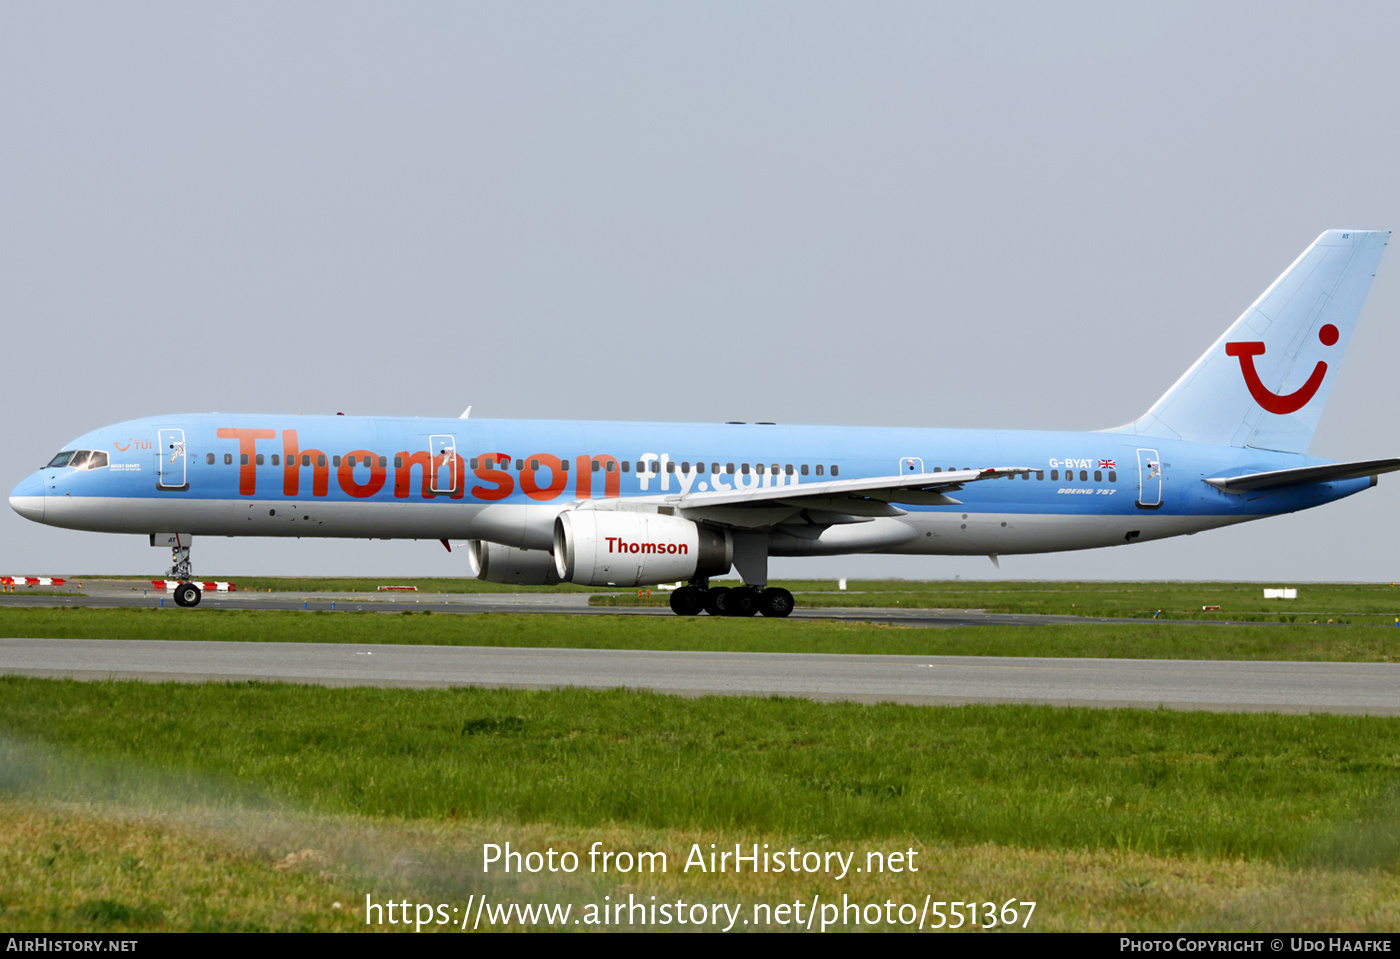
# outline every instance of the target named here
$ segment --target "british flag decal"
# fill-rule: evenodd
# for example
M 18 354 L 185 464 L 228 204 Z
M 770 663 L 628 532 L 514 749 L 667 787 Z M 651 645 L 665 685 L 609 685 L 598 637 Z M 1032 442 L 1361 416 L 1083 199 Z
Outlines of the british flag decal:
M 1098 468 L 1103 469 L 1116 469 L 1116 460 L 1100 459 L 1098 462 Z

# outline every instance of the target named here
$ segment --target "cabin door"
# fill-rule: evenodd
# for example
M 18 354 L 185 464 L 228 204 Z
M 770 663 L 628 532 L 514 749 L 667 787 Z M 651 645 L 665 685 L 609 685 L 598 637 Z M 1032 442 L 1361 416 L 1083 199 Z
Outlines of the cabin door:
M 432 458 L 432 466 L 430 488 L 434 493 L 448 494 L 456 492 L 464 478 L 458 475 L 460 460 L 456 454 L 455 437 L 451 435 L 430 435 L 429 440 L 429 452 Z
M 1162 471 L 1160 459 L 1157 451 L 1152 449 L 1138 449 L 1137 454 L 1139 473 L 1139 496 L 1136 502 L 1137 507 L 1143 509 L 1159 509 L 1162 505 Z
M 157 488 L 163 490 L 188 490 L 185 435 L 183 429 L 166 428 L 158 430 L 156 459 Z

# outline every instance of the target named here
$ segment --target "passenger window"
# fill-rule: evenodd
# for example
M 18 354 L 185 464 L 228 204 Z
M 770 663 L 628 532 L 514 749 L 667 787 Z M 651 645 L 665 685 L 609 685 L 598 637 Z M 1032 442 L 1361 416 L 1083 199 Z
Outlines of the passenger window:
M 270 462 L 274 466 L 278 466 L 280 463 L 280 459 L 279 454 L 272 454 Z
M 831 467 L 831 475 L 834 477 L 839 475 L 839 467 L 834 464 Z
M 735 473 L 735 464 L 731 462 L 726 464 L 725 472 L 731 475 Z
M 676 465 L 674 462 L 668 461 L 666 465 L 666 471 L 673 474 L 676 470 Z
M 794 468 L 793 464 L 785 464 L 785 474 L 789 476 L 794 475 Z
M 756 473 L 759 475 L 765 475 L 765 465 L 761 463 L 756 465 Z
M 474 457 L 469 460 L 469 468 L 473 470 L 478 469 L 479 465 L 479 458 Z
M 561 458 L 560 467 L 560 472 L 567 472 L 569 468 L 569 460 L 566 458 Z
M 264 454 L 256 454 L 256 460 L 255 458 L 256 465 L 260 466 L 264 465 Z
M 609 460 L 605 462 L 605 471 L 612 474 L 616 469 L 616 464 L 613 460 Z
M 1020 475 L 1022 479 L 1028 481 L 1030 480 L 1030 473 L 1024 473 Z
M 659 474 L 661 470 L 660 463 L 659 461 L 652 461 L 650 465 L 650 472 L 654 474 Z
M 941 467 L 935 467 L 933 471 L 933 472 L 937 473 L 942 472 L 942 471 Z
M 809 469 L 808 464 L 801 464 L 800 469 L 800 473 L 803 477 L 809 475 Z
M 1085 470 L 1080 470 L 1080 482 L 1087 482 L 1088 478 L 1087 471 Z
M 383 456 L 379 456 L 379 466 L 382 468 L 386 468 L 387 464 L 387 458 Z M 275 458 L 274 460 L 274 466 L 275 464 Z
M 207 465 L 214 465 L 215 461 L 215 456 L 212 452 L 206 455 L 206 461 Z
M 1095 482 L 1102 482 L 1102 472 L 1097 469 L 1094 473 L 1094 478 Z
M 636 464 L 636 472 L 640 474 L 646 472 L 646 466 L 645 462 L 639 460 Z
M 224 456 L 224 465 L 232 465 L 232 455 L 227 453 Z
M 240 456 L 240 465 L 244 466 L 248 465 L 249 461 L 248 454 L 242 453 Z
M 341 458 L 338 454 L 332 457 L 332 465 L 338 468 L 340 466 Z
M 403 463 L 402 456 L 395 455 L 394 460 L 394 465 L 396 469 L 402 468 Z M 488 466 L 492 462 L 488 459 Z
M 819 464 L 815 468 L 815 472 L 818 477 L 824 475 L 823 469 L 823 465 Z
M 598 460 L 593 460 L 591 464 L 591 470 L 595 472 L 600 471 L 601 465 Z
M 621 461 L 621 472 L 626 473 L 630 472 L 630 461 Z
M 1043 481 L 1045 478 L 1045 471 L 1041 470 L 1036 471 L 1036 479 L 1039 481 Z
M 317 467 L 324 467 L 327 465 L 326 461 L 326 457 L 323 453 L 317 456 Z
M 1050 477 L 1052 481 L 1058 481 L 1059 477 L 1058 470 L 1050 470 Z
M 750 475 L 750 465 L 747 463 L 741 463 L 741 475 Z
M 1108 478 L 1110 483 L 1116 483 L 1117 481 L 1116 471 L 1110 470 L 1108 473 Z

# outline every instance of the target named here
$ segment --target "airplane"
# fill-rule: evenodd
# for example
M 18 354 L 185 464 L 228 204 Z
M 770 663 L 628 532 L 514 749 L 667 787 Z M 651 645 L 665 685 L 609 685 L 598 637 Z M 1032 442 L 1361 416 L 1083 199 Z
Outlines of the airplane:
M 192 536 L 410 538 L 466 541 L 473 574 L 494 583 L 631 587 L 685 581 L 669 598 L 675 614 L 785 617 L 795 606 L 791 592 L 768 585 L 768 558 L 863 553 L 991 556 L 1131 545 L 1320 506 L 1376 485 L 1379 474 L 1400 469 L 1400 457 L 1339 463 L 1306 455 L 1390 232 L 1331 230 L 1309 246 L 1145 414 L 1122 426 L 1093 433 L 726 424 L 482 420 L 417 418 L 197 414 L 159 416 L 115 424 L 80 436 L 12 490 L 11 508 L 32 521 L 70 529 L 147 535 L 152 546 L 170 546 L 177 605 L 198 606 L 202 592 L 191 576 Z M 735 568 L 744 586 L 710 585 Z

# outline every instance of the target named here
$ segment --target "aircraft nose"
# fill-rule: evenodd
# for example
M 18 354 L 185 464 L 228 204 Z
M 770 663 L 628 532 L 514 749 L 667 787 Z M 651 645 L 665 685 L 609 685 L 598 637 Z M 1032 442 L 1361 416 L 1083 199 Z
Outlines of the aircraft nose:
M 18 484 L 12 491 L 9 497 L 9 503 L 12 509 L 25 518 L 42 524 L 44 518 L 45 492 L 43 477 L 38 473 L 34 473 Z

